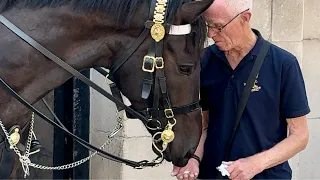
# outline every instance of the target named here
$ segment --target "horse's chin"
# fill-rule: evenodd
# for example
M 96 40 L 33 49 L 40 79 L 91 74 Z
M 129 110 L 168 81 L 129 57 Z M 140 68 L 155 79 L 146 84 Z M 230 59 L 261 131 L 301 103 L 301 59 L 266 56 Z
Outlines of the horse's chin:
M 172 164 L 178 167 L 182 167 L 186 166 L 190 158 L 183 157 L 185 158 L 174 159 L 172 160 Z
M 172 156 L 172 154 L 170 150 L 170 146 L 163 152 L 164 158 L 165 160 L 169 162 L 172 162 L 172 164 L 179 167 L 183 167 L 186 166 L 193 153 L 194 153 L 196 148 L 194 148 L 190 150 L 182 157 L 176 157 Z M 153 150 L 156 154 L 158 154 L 156 149 L 154 147 Z

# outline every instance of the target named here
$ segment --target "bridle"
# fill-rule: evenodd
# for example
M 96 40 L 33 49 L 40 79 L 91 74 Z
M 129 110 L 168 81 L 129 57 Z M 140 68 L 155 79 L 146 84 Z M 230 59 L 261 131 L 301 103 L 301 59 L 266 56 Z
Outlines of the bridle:
M 118 112 L 125 111 L 131 117 L 137 118 L 141 120 L 149 130 L 156 131 L 153 137 L 153 146 L 158 152 L 158 157 L 151 161 L 146 160 L 138 162 L 120 158 L 93 146 L 70 132 L 64 127 L 44 115 L 20 96 L 0 77 L 0 85 L 10 93 L 14 97 L 33 112 L 49 123 L 59 128 L 65 133 L 73 138 L 89 150 L 98 152 L 98 155 L 114 161 L 124 163 L 135 168 L 141 168 L 149 166 L 155 166 L 159 164 L 163 161 L 163 154 L 169 143 L 173 141 L 174 137 L 173 127 L 176 123 L 175 114 L 184 114 L 199 109 L 199 101 L 194 102 L 182 107 L 172 108 L 166 84 L 166 78 L 164 72 L 164 60 L 162 56 L 163 46 L 163 39 L 166 34 L 177 35 L 185 35 L 191 33 L 191 25 L 172 25 L 167 23 L 166 15 L 168 10 L 167 6 L 172 0 L 152 0 L 150 9 L 149 18 L 145 23 L 145 28 L 138 38 L 119 56 L 110 69 L 110 74 L 99 67 L 94 68 L 108 78 L 113 81 L 113 76 L 138 48 L 142 43 L 150 34 L 153 39 L 149 47 L 147 55 L 143 59 L 142 69 L 145 76 L 142 81 L 143 85 L 141 96 L 143 99 L 147 99 L 151 102 L 149 108 L 137 112 L 131 107 L 125 105 L 122 100 L 121 94 L 115 83 L 110 84 L 112 95 L 87 78 L 79 72 L 49 51 L 22 31 L 0 14 L 0 22 L 17 35 L 40 52 L 70 73 L 75 77 L 79 79 L 115 103 L 117 108 Z M 162 149 L 157 147 L 154 143 L 162 140 Z M 14 142 L 7 137 L 11 146 L 15 146 L 20 142 Z M 164 109 L 159 109 L 160 95 L 162 99 Z M 158 118 L 166 118 L 167 124 L 162 124 Z M 153 97 L 150 96 L 153 91 Z
M 180 26 L 176 26 L 166 23 L 167 21 L 166 16 L 168 8 L 166 8 L 171 1 L 169 0 L 158 0 L 157 2 L 153 0 L 150 7 L 149 19 L 154 18 L 151 20 L 146 21 L 145 26 L 146 28 L 135 42 L 143 42 L 149 34 L 149 30 L 153 40 L 149 46 L 147 55 L 144 56 L 143 60 L 142 69 L 143 73 L 141 97 L 149 101 L 149 107 L 144 110 L 140 110 L 139 113 L 144 115 L 148 120 L 143 122 L 149 130 L 158 131 L 154 134 L 153 139 L 159 141 L 156 137 L 159 136 L 162 141 L 162 148 L 161 150 L 154 146 L 159 152 L 163 152 L 167 147 L 169 143 L 173 141 L 174 137 L 174 133 L 172 129 L 176 123 L 175 114 L 182 114 L 187 113 L 199 108 L 199 101 L 191 103 L 185 106 L 176 108 L 172 108 L 167 88 L 166 77 L 164 71 L 163 46 L 163 39 L 165 34 L 180 35 L 189 34 L 191 31 L 191 25 L 189 24 Z M 110 76 L 114 75 L 138 47 L 139 46 L 133 46 L 136 48 L 129 49 L 127 53 L 122 56 L 116 61 L 112 65 L 110 69 Z M 163 109 L 159 109 L 160 97 L 162 98 Z M 160 120 L 162 118 L 166 118 L 166 124 L 162 124 Z M 114 92 L 118 91 L 114 86 L 113 88 Z M 151 95 L 153 91 L 153 98 Z M 130 118 L 130 111 L 128 115 Z M 114 94 L 120 94 L 119 92 Z

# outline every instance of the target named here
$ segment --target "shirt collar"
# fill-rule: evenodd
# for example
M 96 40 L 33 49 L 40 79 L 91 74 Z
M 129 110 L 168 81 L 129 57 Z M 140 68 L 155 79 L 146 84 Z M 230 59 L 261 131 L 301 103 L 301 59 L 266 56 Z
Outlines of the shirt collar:
M 255 45 L 251 51 L 248 53 L 251 54 L 253 56 L 257 56 L 260 51 L 261 48 L 265 40 L 264 39 L 259 31 L 255 29 L 252 29 L 252 30 L 257 36 L 258 37 Z

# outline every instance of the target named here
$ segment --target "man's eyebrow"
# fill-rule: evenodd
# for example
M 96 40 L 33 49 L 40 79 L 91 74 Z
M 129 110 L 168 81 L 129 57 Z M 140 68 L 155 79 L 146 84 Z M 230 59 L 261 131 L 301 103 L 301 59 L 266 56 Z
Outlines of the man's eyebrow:
M 215 26 L 222 26 L 222 23 L 210 21 L 207 21 L 208 25 Z
M 215 23 L 211 20 L 211 19 L 207 21 L 206 22 L 210 25 L 217 24 Z

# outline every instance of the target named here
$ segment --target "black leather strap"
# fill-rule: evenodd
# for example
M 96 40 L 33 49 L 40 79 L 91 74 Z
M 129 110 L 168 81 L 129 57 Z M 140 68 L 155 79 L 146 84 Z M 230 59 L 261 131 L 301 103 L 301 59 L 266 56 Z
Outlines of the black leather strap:
M 123 102 L 123 101 L 120 90 L 118 88 L 115 83 L 112 83 L 108 86 L 110 86 L 110 89 L 112 93 L 112 95 L 120 101 Z M 124 108 L 116 104 L 117 110 L 120 111 L 124 110 Z
M 199 101 L 197 101 L 185 106 L 177 107 L 172 108 L 174 114 L 184 114 L 190 112 L 192 112 L 196 110 L 200 109 Z M 151 114 L 154 108 L 149 108 L 149 109 L 141 111 L 138 112 L 140 113 L 147 117 L 151 117 Z M 163 118 L 165 117 L 164 110 L 165 109 L 158 109 L 159 113 L 159 118 Z M 127 113 L 127 117 L 132 118 L 134 118 L 135 117 L 130 114 L 131 113 Z
M 116 58 L 116 59 L 110 68 L 110 74 L 113 75 L 128 59 L 138 48 L 146 38 L 149 34 L 149 30 L 145 28 L 138 38 L 131 44 L 127 50 L 123 52 L 119 58 Z
M 66 129 L 55 122 L 37 110 L 37 109 L 27 102 L 22 98 L 12 89 L 10 87 L 4 80 L 0 78 L 0 85 L 9 93 L 25 106 L 28 108 L 40 117 L 52 125 L 56 126 L 66 134 L 69 136 L 70 136 L 76 140 L 74 141 L 76 141 L 88 149 L 94 152 L 95 151 L 97 151 L 99 155 L 105 158 L 118 162 L 122 162 L 128 165 L 133 167 L 137 167 L 141 166 L 140 162 L 131 161 L 129 160 L 118 157 L 106 152 L 101 150 L 98 148 L 93 146 L 77 136 L 73 134 Z
M 152 27 L 149 25 L 153 23 L 148 23 L 153 16 L 154 11 L 156 4 L 156 0 L 152 0 L 150 6 L 149 14 L 148 19 L 145 24 L 145 27 L 143 31 L 140 35 L 123 53 L 117 58 L 115 58 L 115 60 L 110 69 L 110 74 L 113 75 L 128 59 L 138 48 L 146 38 L 149 34 L 149 29 Z
M 100 93 L 115 103 L 119 106 L 123 108 L 128 112 L 138 118 L 142 120 L 143 120 L 145 124 L 148 120 L 143 116 L 124 104 L 124 103 L 120 101 L 114 97 L 109 93 L 90 80 L 75 69 L 55 55 L 31 38 L 17 27 L 14 25 L 1 15 L 0 16 L 0 22 L 10 29 L 14 33 L 25 41 L 44 55 L 50 59 L 70 73 Z
M 75 77 L 87 84 L 112 101 L 116 104 L 118 110 L 125 109 L 127 113 L 129 113 L 135 117 L 141 119 L 145 124 L 148 123 L 148 119 L 123 103 L 119 89 L 115 85 L 115 83 L 113 87 L 111 84 L 111 89 L 115 96 L 113 96 L 84 76 L 79 72 L 58 57 L 53 54 L 14 25 L 1 15 L 0 16 L 0 22 L 22 39 L 50 59 L 70 73 Z M 51 111 L 60 125 L 55 122 L 43 114 L 26 101 L 13 90 L 4 80 L 0 78 L 0 85 L 4 87 L 9 93 L 24 105 L 40 117 L 49 123 L 55 126 L 60 128 L 63 132 L 72 137 L 79 143 L 88 149 L 92 151 L 97 151 L 99 155 L 108 159 L 118 162 L 122 162 L 126 164 L 135 168 L 145 166 L 154 166 L 159 163 L 154 162 L 142 161 L 138 162 L 132 161 L 115 156 L 99 149 L 91 145 L 85 141 L 71 133 L 63 126 L 59 120 L 54 114 L 52 110 Z M 148 24 L 149 21 L 145 24 L 145 28 L 140 35 L 137 40 L 133 42 L 129 49 L 127 49 L 111 67 L 110 71 L 112 75 L 121 67 L 143 42 L 149 34 L 150 23 Z M 171 104 L 166 87 L 166 80 L 163 69 L 160 69 L 157 78 L 157 84 L 161 88 L 157 87 L 158 97 L 160 88 L 163 96 L 164 104 L 164 108 L 171 108 Z M 163 45 L 162 42 L 156 45 L 156 50 L 151 52 L 156 52 L 157 57 L 162 57 L 162 47 Z M 149 16 L 149 19 L 154 16 L 153 15 L 156 0 L 152 0 Z M 190 109 L 192 105 L 188 105 L 184 110 Z M 99 72 L 103 72 L 101 68 L 96 68 Z M 182 110 L 180 111 L 185 113 L 190 111 L 186 111 Z M 158 113 L 158 111 L 154 110 L 153 113 Z M 157 110 L 158 108 L 158 104 L 155 104 Z M 109 76 L 109 79 L 112 79 L 112 76 Z M 171 0 L 168 0 L 169 5 Z M 159 101 L 159 98 L 156 99 Z
M 264 40 L 264 42 L 256 59 L 248 79 L 245 87 L 241 96 L 241 98 L 238 107 L 236 118 L 231 137 L 230 138 L 227 149 L 226 154 L 225 160 L 228 161 L 231 148 L 232 142 L 236 133 L 237 129 L 241 119 L 241 117 L 246 106 L 248 99 L 257 76 L 266 56 L 268 51 L 271 44 L 268 41 Z
M 53 54 L 18 28 L 4 17 L 0 14 L 0 22 L 22 39 L 50 59 L 70 73 L 112 101 L 116 104 L 118 109 L 122 108 L 131 114 L 138 118 L 142 120 L 142 122 L 147 123 L 148 119 L 124 104 L 119 98 L 113 96 L 84 76 L 79 72 L 58 57 Z M 132 161 L 115 156 L 99 149 L 95 147 L 78 137 L 71 133 L 66 129 L 44 115 L 21 97 L 2 79 L 0 77 L 0 84 L 14 97 L 24 105 L 40 117 L 49 123 L 55 126 L 60 128 L 63 132 L 72 137 L 78 142 L 88 149 L 92 151 L 97 151 L 99 155 L 108 159 L 118 162 L 122 162 L 130 166 L 137 168 L 144 166 L 154 166 L 159 163 L 153 162 L 149 162 L 145 160 L 138 162 Z M 141 44 L 145 40 L 149 33 L 149 29 L 145 28 L 138 38 L 133 44 L 125 53 L 121 55 L 120 59 L 117 63 L 112 65 L 111 74 L 112 74 L 125 63 L 125 62 Z M 150 12 L 149 16 L 152 17 L 155 6 L 155 0 L 153 0 L 151 5 Z
M 199 101 L 196 101 L 192 103 L 184 106 L 176 107 L 172 108 L 174 114 L 184 114 L 190 112 L 192 112 L 198 109 L 200 109 Z M 148 109 L 140 111 L 138 111 L 141 114 L 149 119 L 152 115 L 152 111 L 156 108 L 148 108 Z M 99 67 L 97 67 L 93 69 L 97 70 L 100 74 L 101 74 L 104 76 L 108 76 L 109 79 L 110 75 L 107 71 Z M 117 88 L 114 88 L 118 90 L 111 91 L 113 96 L 120 100 L 121 99 L 122 99 L 120 92 L 121 91 Z M 163 118 L 165 117 L 164 110 L 165 109 L 157 109 L 158 111 L 159 118 Z M 128 118 L 136 118 L 128 112 L 126 112 Z M 162 87 L 166 85 L 165 81 L 161 80 L 160 79 L 160 83 Z M 113 86 L 117 87 L 116 86 L 113 82 L 112 86 Z M 131 108 L 136 111 L 137 111 L 137 110 L 132 107 Z M 167 88 L 163 88 L 161 89 L 165 89 Z M 118 93 L 115 91 L 119 91 Z M 111 86 L 110 88 L 112 88 Z M 117 94 L 119 95 L 116 95 Z
M 144 71 L 143 74 L 142 84 L 142 88 L 141 97 L 144 99 L 148 99 L 150 95 L 152 88 L 153 83 L 154 85 L 153 73 L 151 72 Z M 147 56 L 149 57 L 144 57 L 143 63 L 142 66 L 147 69 L 149 70 L 154 69 L 154 61 L 150 58 L 155 58 L 155 42 L 151 42 L 151 43 L 148 48 L 148 52 Z

